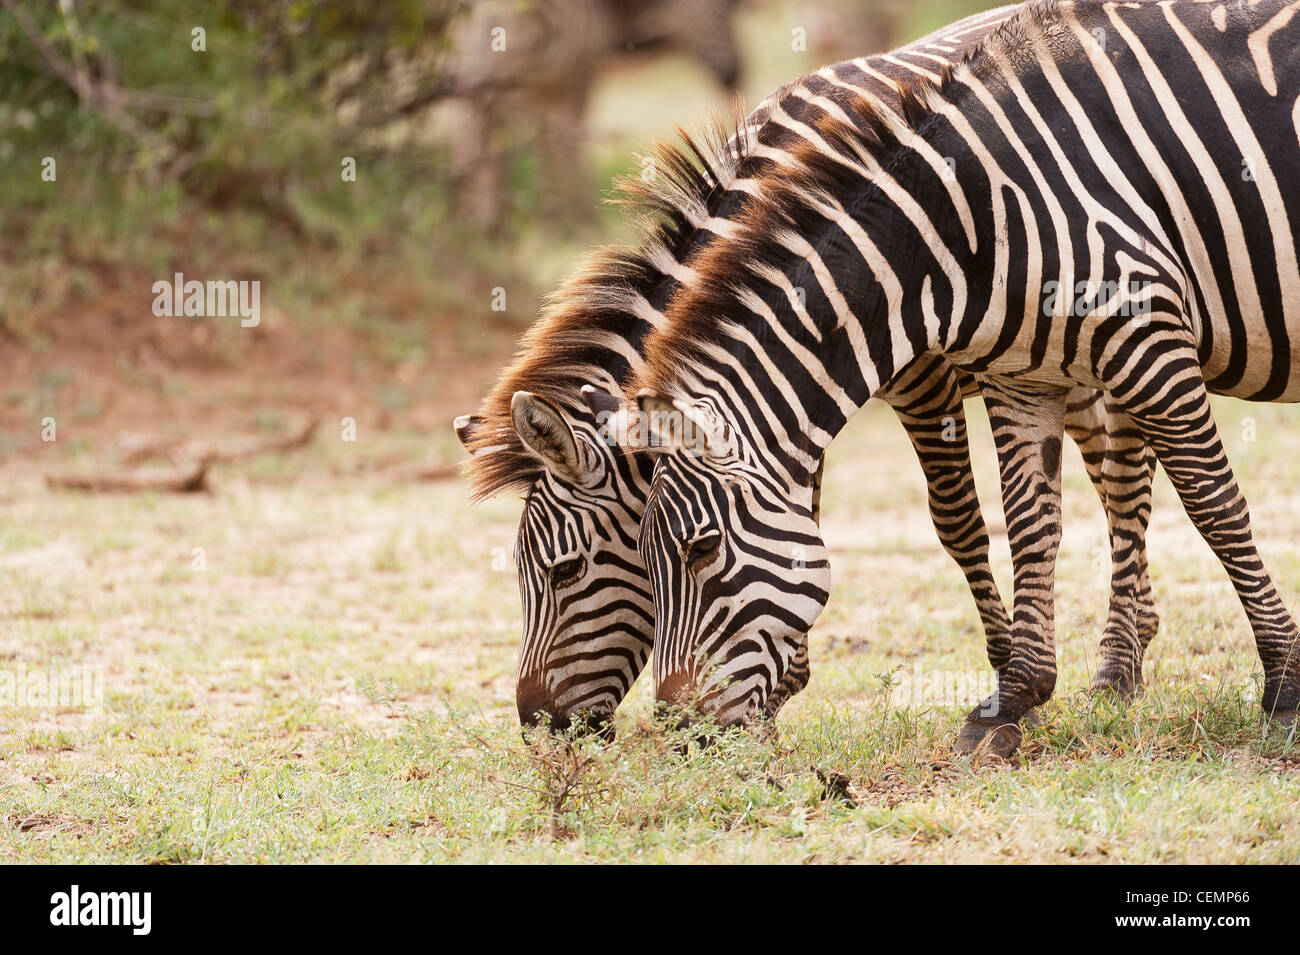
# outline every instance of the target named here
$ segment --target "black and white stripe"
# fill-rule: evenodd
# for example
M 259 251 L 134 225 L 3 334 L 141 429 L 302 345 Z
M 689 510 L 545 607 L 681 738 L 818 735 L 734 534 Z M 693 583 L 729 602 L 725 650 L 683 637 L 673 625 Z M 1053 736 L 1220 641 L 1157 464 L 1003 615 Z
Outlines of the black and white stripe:
M 793 635 L 807 633 L 824 602 L 828 576 L 810 504 L 810 477 L 829 443 L 862 404 L 933 354 L 979 377 L 994 423 L 1016 579 L 1011 655 L 999 672 L 999 694 L 970 715 L 960 746 L 1014 747 L 1019 717 L 1052 695 L 1056 674 L 1052 610 L 1053 568 L 1060 537 L 1060 442 L 1069 392 L 1079 386 L 1107 391 L 1119 437 L 1103 460 L 1117 558 L 1115 614 L 1129 616 L 1113 640 L 1140 663 L 1146 566 L 1141 558 L 1153 451 L 1238 590 L 1265 666 L 1265 711 L 1290 718 L 1300 697 L 1297 629 L 1264 570 L 1208 405 L 1207 390 L 1260 400 L 1300 399 L 1292 337 L 1300 334 L 1300 272 L 1295 257 L 1300 208 L 1300 21 L 1294 1 L 1173 0 L 1156 3 L 1037 3 L 1025 8 L 980 45 L 970 61 L 904 93 L 904 121 L 861 100 L 848 118 L 820 122 L 791 166 L 759 178 L 731 234 L 693 264 L 702 277 L 675 297 L 667 326 L 647 342 L 647 367 L 638 381 L 642 406 L 693 415 L 708 440 L 661 457 L 640 537 L 657 604 L 656 670 L 662 696 L 676 698 L 688 683 L 729 721 L 754 709 L 787 664 Z M 817 559 L 792 568 L 784 546 L 794 542 Z M 804 307 L 790 301 L 789 287 L 808 289 Z M 1080 281 L 1099 293 L 1074 295 Z

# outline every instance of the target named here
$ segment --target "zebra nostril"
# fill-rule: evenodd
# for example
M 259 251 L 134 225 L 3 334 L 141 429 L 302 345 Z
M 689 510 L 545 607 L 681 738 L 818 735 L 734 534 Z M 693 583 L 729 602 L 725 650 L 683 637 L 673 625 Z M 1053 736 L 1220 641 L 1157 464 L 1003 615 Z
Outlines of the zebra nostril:
M 680 731 L 688 730 L 692 724 L 692 709 L 695 703 L 697 689 L 690 674 L 681 671 L 667 675 L 656 683 L 656 693 L 655 714 L 658 722 L 670 729 Z
M 534 726 L 547 725 L 553 730 L 563 731 L 567 729 L 570 721 L 566 715 L 557 713 L 549 693 L 541 682 L 531 677 L 522 677 L 517 682 L 516 695 L 517 707 L 521 726 Z
M 678 671 L 667 675 L 658 681 L 656 685 L 656 701 L 661 704 L 684 706 L 692 702 L 695 694 L 694 680 L 687 672 Z

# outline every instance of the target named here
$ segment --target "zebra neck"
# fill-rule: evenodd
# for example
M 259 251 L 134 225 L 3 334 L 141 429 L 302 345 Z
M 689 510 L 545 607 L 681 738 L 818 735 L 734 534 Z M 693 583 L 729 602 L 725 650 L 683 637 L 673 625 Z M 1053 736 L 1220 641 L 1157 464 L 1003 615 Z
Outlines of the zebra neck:
M 803 209 L 799 239 L 787 232 L 781 249 L 762 249 L 755 260 L 737 264 L 723 294 L 691 295 L 692 306 L 720 319 L 710 340 L 692 349 L 680 380 L 691 399 L 713 404 L 736 429 L 747 456 L 779 475 L 788 486 L 809 487 L 830 443 L 862 405 L 921 354 L 934 346 L 921 304 L 936 302 L 935 284 L 926 271 L 927 258 L 918 251 L 916 233 L 897 206 L 879 199 L 865 202 L 823 202 L 815 216 Z

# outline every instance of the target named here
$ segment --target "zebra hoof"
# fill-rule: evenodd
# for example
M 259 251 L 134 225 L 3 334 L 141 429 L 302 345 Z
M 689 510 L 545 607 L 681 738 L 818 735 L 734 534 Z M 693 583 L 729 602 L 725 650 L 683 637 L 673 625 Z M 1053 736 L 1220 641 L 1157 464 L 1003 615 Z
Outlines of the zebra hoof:
M 1097 696 L 1110 695 L 1121 701 L 1130 701 L 1140 693 L 1140 681 L 1136 681 L 1128 671 L 1116 669 L 1100 669 L 1093 679 L 1089 689 L 1092 694 Z
M 1013 722 L 990 725 L 967 721 L 963 726 L 955 745 L 955 750 L 958 754 L 975 756 L 992 755 L 1007 759 L 1018 750 L 1023 739 L 1023 734 L 1018 724 Z

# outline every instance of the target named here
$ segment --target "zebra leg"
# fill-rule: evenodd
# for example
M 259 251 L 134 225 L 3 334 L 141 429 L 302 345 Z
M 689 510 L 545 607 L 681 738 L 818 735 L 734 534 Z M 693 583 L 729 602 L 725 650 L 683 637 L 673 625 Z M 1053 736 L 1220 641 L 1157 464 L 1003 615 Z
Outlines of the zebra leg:
M 1109 446 L 1104 392 L 1079 387 L 1070 391 L 1066 405 L 1065 430 L 1078 447 L 1088 475 L 1103 506 L 1107 510 L 1108 495 L 1104 479 L 1104 465 Z
M 1021 743 L 1020 719 L 1052 696 L 1057 677 L 1054 626 L 1054 583 L 1055 563 L 1061 537 L 1061 449 L 1068 389 L 1043 386 L 1025 386 L 1002 382 L 981 382 L 998 452 L 1005 512 L 1014 570 L 1015 588 L 1012 619 L 1012 650 L 1009 660 L 998 672 L 998 690 L 969 713 L 955 745 L 958 753 L 988 752 L 1008 757 Z
M 1158 631 L 1160 622 L 1156 609 L 1150 580 L 1145 537 L 1151 513 L 1151 498 L 1157 461 L 1157 454 L 1130 418 L 1113 399 L 1108 398 L 1108 429 L 1124 440 L 1131 433 L 1134 444 L 1140 440 L 1145 451 L 1143 471 L 1135 472 L 1130 488 L 1135 492 L 1141 487 L 1140 495 L 1135 493 L 1134 512 L 1138 519 L 1133 528 L 1135 549 L 1139 570 L 1137 597 L 1137 629 L 1140 647 L 1143 655 Z
M 1107 623 L 1101 639 L 1101 660 L 1091 688 L 1097 692 L 1108 690 L 1127 700 L 1141 686 L 1143 653 L 1160 626 L 1147 574 L 1145 535 L 1149 519 L 1155 456 L 1138 430 L 1121 410 L 1109 404 L 1103 392 L 1079 387 L 1070 392 L 1065 422 L 1066 430 L 1079 447 L 1085 465 L 1107 517 L 1111 558 L 1112 576 Z
M 1138 381 L 1127 395 L 1117 391 L 1115 396 L 1147 439 L 1198 531 L 1220 560 L 1234 586 L 1251 625 L 1266 678 L 1261 702 L 1265 715 L 1283 723 L 1293 723 L 1300 698 L 1300 629 L 1280 598 L 1254 544 L 1247 504 L 1236 482 L 1215 423 L 1197 357 L 1190 348 L 1182 348 L 1145 367 L 1160 367 L 1159 382 Z
M 892 406 L 911 441 L 926 479 L 930 516 L 941 544 L 965 576 L 984 628 L 989 662 L 996 670 L 1006 664 L 1011 652 L 1011 621 L 995 582 L 989 558 L 989 536 L 979 504 L 970 456 L 960 381 L 954 368 L 944 360 L 927 357 L 920 359 L 880 396 Z
M 1145 651 L 1158 629 L 1159 618 L 1154 605 L 1147 566 L 1145 538 L 1151 511 L 1151 497 L 1156 457 L 1138 428 L 1126 414 L 1111 401 L 1107 415 L 1108 446 L 1104 466 L 1112 562 L 1112 579 L 1109 615 L 1101 643 L 1101 659 L 1091 685 L 1094 692 L 1110 691 L 1125 699 L 1134 695 L 1143 681 L 1142 668 Z

